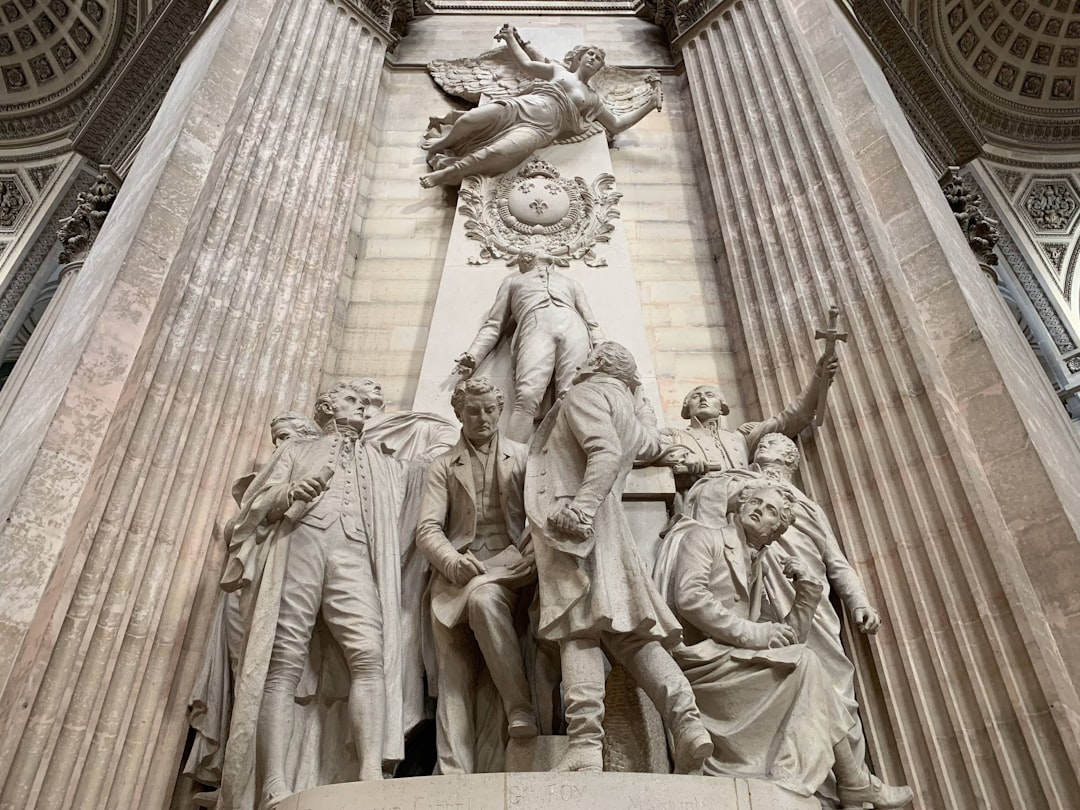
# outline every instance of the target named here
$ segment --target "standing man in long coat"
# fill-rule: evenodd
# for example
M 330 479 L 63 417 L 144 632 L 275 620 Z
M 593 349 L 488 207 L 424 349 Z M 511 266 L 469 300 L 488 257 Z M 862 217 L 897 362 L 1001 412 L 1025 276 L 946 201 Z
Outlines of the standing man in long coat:
M 559 644 L 563 675 L 563 694 L 570 741 L 559 770 L 601 770 L 605 686 L 604 649 L 622 663 L 655 704 L 674 739 L 675 770 L 686 774 L 698 770 L 713 748 L 698 713 L 690 686 L 668 651 L 680 642 L 680 625 L 655 587 L 638 553 L 621 505 L 622 490 L 636 457 L 658 459 L 662 450 L 658 434 L 644 426 L 636 417 L 632 389 L 639 384 L 635 360 L 622 345 L 605 341 L 591 350 L 564 399 L 549 412 L 531 446 L 526 479 L 526 508 L 533 528 L 540 608 L 538 637 Z
M 252 610 L 242 662 L 223 778 L 223 807 L 236 810 L 254 805 L 272 808 L 291 792 L 330 782 L 380 778 L 404 756 L 404 734 L 419 717 L 407 714 L 403 694 L 406 680 L 418 680 L 422 674 L 402 655 L 400 537 L 407 481 L 422 468 L 392 459 L 362 439 L 367 392 L 355 385 L 341 382 L 318 396 L 314 415 L 323 435 L 312 439 L 294 439 L 284 443 L 250 487 L 234 524 L 230 553 L 242 560 L 252 558 L 251 547 L 271 543 Z M 342 739 L 301 740 L 293 730 L 297 688 L 311 654 L 312 631 L 321 617 L 337 648 L 322 655 L 323 666 L 344 665 L 348 696 L 348 730 Z M 289 771 L 302 771 L 304 778 L 290 783 Z M 305 761 L 301 768 L 290 767 L 294 756 Z

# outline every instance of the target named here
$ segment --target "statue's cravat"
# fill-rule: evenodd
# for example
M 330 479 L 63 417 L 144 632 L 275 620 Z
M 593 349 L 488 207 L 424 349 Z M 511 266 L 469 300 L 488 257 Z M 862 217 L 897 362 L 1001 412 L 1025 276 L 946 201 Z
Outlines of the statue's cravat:
M 760 618 L 762 609 L 763 579 L 762 563 L 764 555 L 760 551 L 750 550 L 751 563 L 749 577 L 749 619 L 757 622 Z

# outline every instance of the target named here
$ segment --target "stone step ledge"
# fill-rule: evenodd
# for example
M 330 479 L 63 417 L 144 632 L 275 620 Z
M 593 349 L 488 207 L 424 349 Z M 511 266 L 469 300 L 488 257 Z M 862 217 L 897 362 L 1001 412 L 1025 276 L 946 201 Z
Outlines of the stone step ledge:
M 296 793 L 279 804 L 279 810 L 778 810 L 821 810 L 816 799 L 798 796 L 771 782 L 738 778 L 628 773 L 496 773 L 490 774 L 421 777 L 328 785 Z

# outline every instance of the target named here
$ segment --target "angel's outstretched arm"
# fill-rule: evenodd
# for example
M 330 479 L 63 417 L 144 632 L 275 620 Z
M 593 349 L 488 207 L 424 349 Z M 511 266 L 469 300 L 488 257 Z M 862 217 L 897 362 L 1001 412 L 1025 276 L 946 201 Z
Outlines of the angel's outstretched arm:
M 515 27 L 505 23 L 496 35 L 494 39 L 503 41 L 520 69 L 534 78 L 549 79 L 553 77 L 555 69 L 553 64 L 532 59 L 520 44 Z
M 660 97 L 658 92 L 654 92 L 653 99 L 634 110 L 618 115 L 614 114 L 606 106 L 596 118 L 605 128 L 614 135 L 633 126 L 639 122 L 652 111 L 660 109 Z

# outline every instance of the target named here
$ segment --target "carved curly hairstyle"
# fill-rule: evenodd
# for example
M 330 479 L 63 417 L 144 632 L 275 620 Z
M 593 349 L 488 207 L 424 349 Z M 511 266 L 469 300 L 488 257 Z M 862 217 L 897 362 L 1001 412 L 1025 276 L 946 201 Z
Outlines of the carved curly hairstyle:
M 579 66 L 584 53 L 588 50 L 593 50 L 599 54 L 602 63 L 606 64 L 606 53 L 602 48 L 587 44 L 581 44 L 571 49 L 565 56 L 563 60 L 564 65 L 571 71 L 576 71 Z
M 495 394 L 497 403 L 500 408 L 504 406 L 505 398 L 501 390 L 492 384 L 490 380 L 481 377 L 475 377 L 462 380 L 457 383 L 451 397 L 451 404 L 456 416 L 460 420 L 467 396 L 481 396 L 491 393 Z
M 740 491 L 736 499 L 736 511 L 741 510 L 742 506 L 752 497 L 767 490 L 777 491 L 781 496 L 783 503 L 780 509 L 780 518 L 782 526 L 776 534 L 781 533 L 791 526 L 794 521 L 794 499 L 790 493 L 772 483 L 765 481 L 748 483 Z
M 289 411 L 276 415 L 270 422 L 271 437 L 273 438 L 277 427 L 283 423 L 291 426 L 296 436 L 306 438 L 317 438 L 320 434 L 319 428 L 312 418 L 304 414 L 293 411 Z
M 620 379 L 630 387 L 634 388 L 640 384 L 636 362 L 630 351 L 620 344 L 610 341 L 606 341 L 596 345 L 589 354 L 589 358 L 594 361 L 598 371 Z
M 355 382 L 339 382 L 318 395 L 314 409 L 314 420 L 321 429 L 332 420 L 332 416 L 338 395 L 346 391 L 351 391 L 366 401 L 368 396 L 367 390 Z

